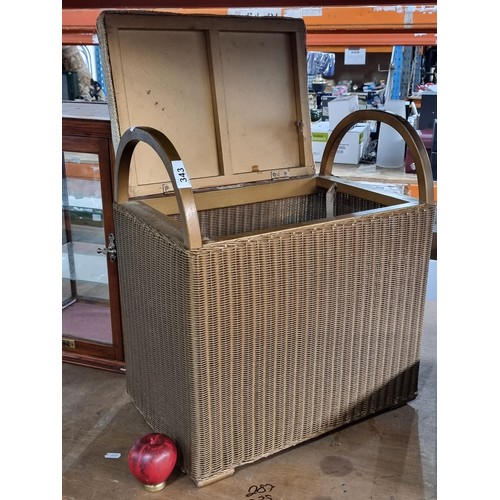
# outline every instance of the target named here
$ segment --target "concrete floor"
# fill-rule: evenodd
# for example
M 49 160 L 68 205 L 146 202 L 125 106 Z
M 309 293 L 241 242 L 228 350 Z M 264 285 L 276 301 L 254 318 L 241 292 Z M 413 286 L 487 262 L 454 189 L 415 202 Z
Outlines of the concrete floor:
M 404 406 L 330 433 L 249 465 L 237 468 L 234 475 L 214 484 L 199 488 L 179 470 L 174 469 L 165 489 L 156 493 L 147 492 L 129 471 L 127 463 L 128 450 L 137 439 L 151 431 L 125 392 L 125 376 L 109 372 L 67 364 L 62 367 L 63 394 L 62 467 L 62 486 L 63 500 L 180 498 L 233 500 L 249 498 L 256 500 L 325 500 L 341 498 L 347 500 L 430 500 L 436 498 L 436 301 L 431 292 L 427 298 L 422 345 L 418 398 Z M 272 491 L 252 495 L 252 485 L 272 484 Z M 120 458 L 104 458 L 109 452 L 121 454 Z

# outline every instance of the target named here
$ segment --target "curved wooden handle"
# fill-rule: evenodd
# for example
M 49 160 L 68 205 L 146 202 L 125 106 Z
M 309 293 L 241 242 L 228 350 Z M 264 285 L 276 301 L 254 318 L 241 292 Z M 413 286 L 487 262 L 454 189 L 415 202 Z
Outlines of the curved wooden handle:
M 369 110 L 361 110 L 355 111 L 348 115 L 340 121 L 332 132 L 326 144 L 324 152 L 322 157 L 320 169 L 320 175 L 331 175 L 334 157 L 343 137 L 350 129 L 355 124 L 361 121 L 365 121 L 370 120 L 382 122 L 392 127 L 399 133 L 406 143 L 415 161 L 417 178 L 419 190 L 419 200 L 421 203 L 434 204 L 434 190 L 431 166 L 426 148 L 417 132 L 406 119 L 392 112 L 373 109 Z
M 188 249 L 202 248 L 202 239 L 198 216 L 193 193 L 187 172 L 181 162 L 173 166 L 172 162 L 180 161 L 180 157 L 176 149 L 167 137 L 158 130 L 148 127 L 132 127 L 125 132 L 120 141 L 116 155 L 115 166 L 114 201 L 118 203 L 128 202 L 129 198 L 128 192 L 130 164 L 135 147 L 140 142 L 146 143 L 158 154 L 164 165 L 173 184 L 182 224 L 184 245 Z

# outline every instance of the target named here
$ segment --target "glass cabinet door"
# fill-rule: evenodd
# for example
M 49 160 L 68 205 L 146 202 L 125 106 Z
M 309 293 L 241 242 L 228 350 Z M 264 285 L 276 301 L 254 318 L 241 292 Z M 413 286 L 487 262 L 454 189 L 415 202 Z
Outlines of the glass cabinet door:
M 107 264 L 105 255 L 102 251 L 106 246 L 98 154 L 63 151 L 63 160 L 62 190 L 63 198 L 62 281 L 62 324 L 64 338 L 78 338 L 108 344 L 113 344 L 110 312 Z
M 113 154 L 109 122 L 84 119 L 63 119 L 62 164 L 62 345 L 64 361 L 118 371 L 124 371 L 124 362 L 117 264 L 113 250 L 112 185 L 112 158 Z

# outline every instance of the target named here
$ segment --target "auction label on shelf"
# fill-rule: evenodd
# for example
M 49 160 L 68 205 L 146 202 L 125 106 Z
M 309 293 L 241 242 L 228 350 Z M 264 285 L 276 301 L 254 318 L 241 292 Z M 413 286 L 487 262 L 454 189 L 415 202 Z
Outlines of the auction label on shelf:
M 277 8 L 228 8 L 228 15 L 253 16 L 257 17 L 276 16 L 281 16 L 281 11 L 282 11 L 281 7 Z
M 252 16 L 256 17 L 277 16 L 291 17 L 298 18 L 318 16 L 322 16 L 322 7 L 302 7 L 298 8 L 228 8 L 228 15 Z
M 307 17 L 313 17 L 322 16 L 322 7 L 303 7 L 299 8 L 283 8 L 283 16 L 286 17 L 302 18 Z
M 191 188 L 191 183 L 186 169 L 182 161 L 183 160 L 173 160 L 172 165 L 173 171 L 177 186 L 180 189 L 187 188 Z

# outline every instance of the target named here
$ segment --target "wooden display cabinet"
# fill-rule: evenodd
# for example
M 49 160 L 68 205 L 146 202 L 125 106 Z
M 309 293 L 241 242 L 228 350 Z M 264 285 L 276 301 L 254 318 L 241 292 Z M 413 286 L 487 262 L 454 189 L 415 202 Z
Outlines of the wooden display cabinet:
M 112 246 L 114 232 L 112 214 L 112 172 L 114 154 L 107 103 L 63 102 L 62 133 L 62 334 L 62 360 L 67 362 L 119 372 L 125 372 L 121 327 L 117 266 Z

